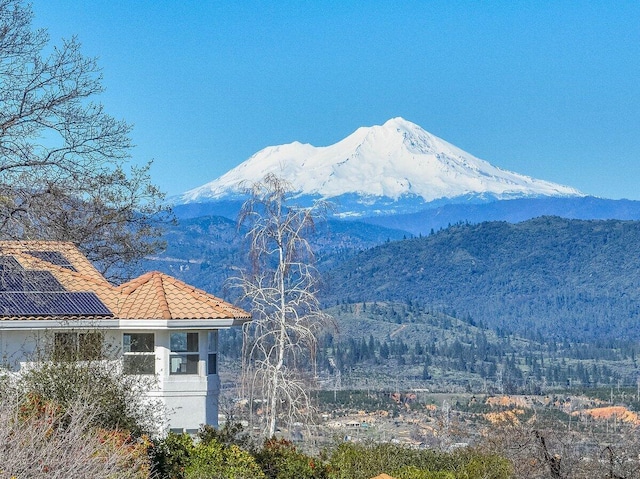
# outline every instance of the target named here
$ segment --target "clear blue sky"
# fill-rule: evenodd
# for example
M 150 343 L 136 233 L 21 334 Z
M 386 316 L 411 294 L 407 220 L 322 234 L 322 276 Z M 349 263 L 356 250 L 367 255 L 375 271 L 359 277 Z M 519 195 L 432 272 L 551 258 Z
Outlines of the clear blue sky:
M 265 146 L 298 141 L 320 146 L 332 144 L 360 127 L 383 123 L 391 117 L 402 116 L 463 149 L 502 168 L 575 187 L 586 193 L 609 198 L 640 199 L 640 2 L 635 1 L 373 1 L 250 1 L 32 0 L 36 26 L 48 28 L 53 43 L 77 34 L 85 54 L 99 57 L 107 92 L 100 98 L 109 113 L 134 124 L 134 162 L 153 160 L 152 179 L 172 196 L 216 178 Z

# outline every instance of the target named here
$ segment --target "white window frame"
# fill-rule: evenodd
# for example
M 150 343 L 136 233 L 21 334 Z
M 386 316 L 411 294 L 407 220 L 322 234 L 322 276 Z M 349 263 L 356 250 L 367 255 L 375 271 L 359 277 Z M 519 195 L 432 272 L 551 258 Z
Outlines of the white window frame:
M 198 332 L 186 331 L 175 331 L 170 333 L 170 338 L 169 375 L 195 375 L 199 374 L 200 351 L 199 342 L 200 337 Z M 179 340 L 178 336 L 184 335 L 184 340 Z
M 155 374 L 155 333 L 141 332 L 123 332 L 123 370 L 125 374 L 140 375 L 150 375 Z M 139 347 L 133 340 L 133 336 L 147 337 L 145 341 L 141 342 Z M 137 365 L 131 364 L 138 361 Z M 127 341 L 127 336 L 130 339 Z
M 207 363 L 207 375 L 214 375 L 218 374 L 218 359 L 217 355 L 218 351 L 218 331 L 209 331 L 207 335 L 208 348 Z

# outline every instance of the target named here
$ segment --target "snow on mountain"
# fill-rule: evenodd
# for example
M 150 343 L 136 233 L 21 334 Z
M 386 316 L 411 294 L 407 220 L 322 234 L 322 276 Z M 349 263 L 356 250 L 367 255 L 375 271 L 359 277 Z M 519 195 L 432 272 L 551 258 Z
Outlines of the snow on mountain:
M 180 203 L 216 201 L 236 196 L 242 191 L 242 186 L 258 181 L 268 173 L 274 173 L 291 183 L 299 194 L 328 199 L 344 197 L 360 198 L 362 203 L 372 204 L 383 200 L 387 204 L 414 198 L 424 204 L 435 200 L 476 197 L 501 199 L 506 198 L 552 196 L 584 196 L 573 188 L 533 178 L 498 168 L 429 133 L 417 125 L 401 118 L 394 118 L 380 126 L 362 127 L 336 144 L 324 147 L 316 147 L 298 142 L 265 148 L 217 179 L 183 194 Z

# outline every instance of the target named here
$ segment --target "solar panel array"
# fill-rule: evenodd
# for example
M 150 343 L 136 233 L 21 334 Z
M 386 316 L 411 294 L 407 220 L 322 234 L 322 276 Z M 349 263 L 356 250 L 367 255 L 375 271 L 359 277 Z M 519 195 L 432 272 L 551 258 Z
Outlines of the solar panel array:
M 89 292 L 26 292 L 4 291 L 0 293 L 0 315 L 13 317 L 20 316 L 112 316 L 111 312 L 98 298 L 95 293 Z
M 77 271 L 74 267 L 61 252 L 57 251 L 37 251 L 31 250 L 25 252 L 32 256 L 55 265 L 63 267 L 72 271 Z
M 23 270 L 25 269 L 11 270 L 6 268 L 0 271 L 0 292 L 5 291 L 65 291 L 64 287 L 57 280 L 50 271 L 32 270 Z
M 68 316 L 105 316 L 110 317 L 114 315 L 93 292 L 68 292 L 50 271 L 42 270 L 25 270 L 13 256 L 0 256 L 0 316 L 10 317 L 31 316 L 45 317 Z M 60 252 L 45 251 L 44 260 L 76 271 L 73 267 Z M 27 253 L 37 256 L 33 251 Z M 48 253 L 58 253 L 52 256 Z

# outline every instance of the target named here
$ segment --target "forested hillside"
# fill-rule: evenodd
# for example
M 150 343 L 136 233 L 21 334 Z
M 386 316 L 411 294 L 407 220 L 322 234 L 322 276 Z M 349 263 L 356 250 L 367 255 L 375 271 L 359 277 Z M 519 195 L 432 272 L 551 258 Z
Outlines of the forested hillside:
M 596 340 L 604 337 L 615 339 L 638 339 L 640 332 L 640 222 L 615 220 L 572 220 L 555 217 L 543 217 L 520 223 L 488 222 L 474 225 L 458 224 L 424 237 L 411 237 L 403 232 L 360 223 L 333 221 L 321 223 L 312 239 L 324 277 L 319 297 L 327 307 L 342 303 L 356 303 L 382 301 L 415 301 L 459 318 L 469 318 L 490 328 L 518 333 L 530 339 L 567 339 L 578 342 Z M 166 232 L 167 251 L 148 260 L 142 268 L 162 270 L 198 287 L 231 298 L 234 292 L 225 288 L 226 282 L 245 261 L 242 238 L 233 221 L 220 217 L 203 217 L 183 220 Z
M 640 222 L 612 220 L 604 221 L 567 220 L 556 217 L 543 217 L 516 224 L 489 222 L 476 225 L 456 225 L 428 236 L 387 243 L 363 252 L 327 272 L 322 298 L 328 306 L 343 302 L 379 301 L 383 300 L 418 301 L 459 317 L 468 317 L 491 328 L 504 329 L 535 339 L 566 338 L 577 341 L 589 341 L 604 337 L 636 339 L 640 336 Z
M 163 271 L 197 287 L 217 295 L 228 297 L 234 293 L 229 288 L 229 278 L 238 275 L 238 268 L 247 267 L 247 253 L 243 230 L 238 230 L 236 222 L 223 216 L 205 216 L 194 218 L 183 218 L 173 225 L 165 225 L 165 232 L 163 238 L 166 242 L 165 252 L 146 258 L 140 269 L 140 273 L 151 270 Z M 329 220 L 317 222 L 315 233 L 310 238 L 321 269 L 327 269 L 340 263 L 355 253 L 392 240 L 398 240 L 411 235 L 403 231 L 352 221 Z
M 636 341 L 608 339 L 593 343 L 548 340 L 543 342 L 485 328 L 468 318 L 457 319 L 416 302 L 381 302 L 343 303 L 325 310 L 335 319 L 336 327 L 325 329 L 318 339 L 318 355 L 319 377 L 322 388 L 372 388 L 377 390 L 425 388 L 442 391 L 473 391 L 477 392 L 539 394 L 548 388 L 556 389 L 567 387 L 599 388 L 613 385 L 635 387 L 640 347 Z M 221 335 L 220 349 L 227 371 L 239 368 L 243 340 L 240 332 L 232 328 Z

